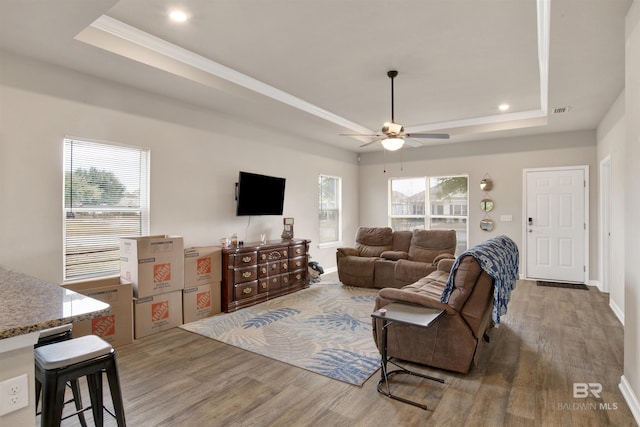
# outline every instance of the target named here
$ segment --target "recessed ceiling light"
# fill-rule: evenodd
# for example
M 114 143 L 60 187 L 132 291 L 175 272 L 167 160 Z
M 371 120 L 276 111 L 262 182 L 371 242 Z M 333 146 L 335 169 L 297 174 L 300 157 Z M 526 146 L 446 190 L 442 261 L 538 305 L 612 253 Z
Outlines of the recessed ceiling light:
M 175 22 L 183 22 L 187 21 L 188 17 L 186 13 L 180 10 L 172 10 L 169 14 L 170 19 Z
M 502 104 L 498 106 L 499 110 L 503 112 L 508 110 L 510 109 L 510 105 L 508 104 Z

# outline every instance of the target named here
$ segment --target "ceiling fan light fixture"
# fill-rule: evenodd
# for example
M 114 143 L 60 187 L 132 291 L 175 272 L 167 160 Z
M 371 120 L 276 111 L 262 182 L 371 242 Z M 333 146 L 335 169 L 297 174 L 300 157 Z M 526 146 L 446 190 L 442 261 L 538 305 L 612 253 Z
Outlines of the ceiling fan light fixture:
M 385 149 L 389 151 L 395 151 L 399 149 L 403 146 L 404 142 L 404 138 L 386 138 L 381 141 L 382 144 Z

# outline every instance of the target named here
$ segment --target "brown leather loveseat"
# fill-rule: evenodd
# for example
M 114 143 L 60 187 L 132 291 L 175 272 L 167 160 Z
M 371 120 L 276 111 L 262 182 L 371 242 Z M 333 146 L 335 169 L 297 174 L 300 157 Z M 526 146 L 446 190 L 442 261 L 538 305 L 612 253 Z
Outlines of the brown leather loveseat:
M 388 227 L 359 227 L 356 233 L 355 248 L 338 248 L 336 254 L 339 279 L 344 285 L 353 286 L 382 288 L 389 287 L 399 288 L 410 284 L 434 271 L 439 260 L 446 258 L 454 258 L 457 243 L 455 230 L 434 230 L 394 231 Z

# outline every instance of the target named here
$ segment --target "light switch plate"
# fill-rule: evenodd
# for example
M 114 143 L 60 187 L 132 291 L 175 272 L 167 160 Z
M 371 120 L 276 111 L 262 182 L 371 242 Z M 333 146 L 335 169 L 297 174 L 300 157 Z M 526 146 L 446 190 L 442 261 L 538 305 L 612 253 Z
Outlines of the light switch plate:
M 500 217 L 500 221 L 507 222 L 509 222 L 513 220 L 512 215 L 501 215 Z

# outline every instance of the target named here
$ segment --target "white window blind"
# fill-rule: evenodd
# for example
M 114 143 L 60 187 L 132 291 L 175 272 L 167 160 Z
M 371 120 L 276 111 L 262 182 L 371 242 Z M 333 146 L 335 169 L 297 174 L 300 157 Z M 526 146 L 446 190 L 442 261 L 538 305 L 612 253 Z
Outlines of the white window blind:
M 323 175 L 319 175 L 319 244 L 326 243 L 337 242 L 341 240 L 341 178 Z
M 149 150 L 141 148 L 73 139 L 64 139 L 63 210 L 64 280 L 115 274 L 119 273 L 119 242 L 121 237 L 147 235 L 149 228 L 148 178 Z

